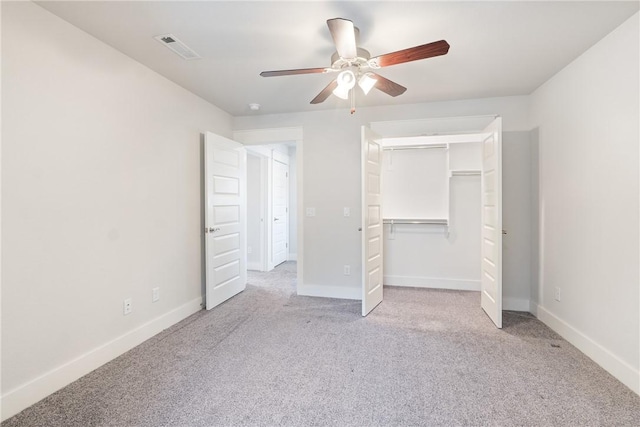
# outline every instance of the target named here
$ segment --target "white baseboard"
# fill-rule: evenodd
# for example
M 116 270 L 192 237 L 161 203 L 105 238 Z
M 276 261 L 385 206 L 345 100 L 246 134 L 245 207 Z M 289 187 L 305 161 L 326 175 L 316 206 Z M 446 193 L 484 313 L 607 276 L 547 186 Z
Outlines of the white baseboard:
M 344 287 L 332 286 L 312 285 L 306 284 L 297 286 L 297 294 L 301 296 L 308 296 L 355 300 L 361 300 L 361 287 Z
M 530 302 L 528 299 L 524 299 L 508 297 L 503 297 L 503 310 L 519 311 L 524 312 L 530 312 Z
M 474 280 L 454 279 L 442 278 L 418 277 L 408 276 L 393 276 L 385 275 L 383 279 L 383 284 L 391 286 L 401 286 L 423 288 L 445 289 L 454 290 L 480 291 L 480 280 Z
M 288 261 L 297 261 L 297 253 L 289 253 L 288 256 Z
M 544 323 L 607 371 L 637 394 L 640 394 L 640 371 L 622 360 L 603 346 L 555 315 L 550 312 L 543 307 L 538 305 L 536 309 L 538 319 Z
M 202 309 L 202 297 L 199 297 L 168 312 L 88 352 L 83 354 L 68 362 L 51 370 L 32 380 L 2 395 L 0 399 L 2 422 L 51 394 L 94 370 L 171 326 Z

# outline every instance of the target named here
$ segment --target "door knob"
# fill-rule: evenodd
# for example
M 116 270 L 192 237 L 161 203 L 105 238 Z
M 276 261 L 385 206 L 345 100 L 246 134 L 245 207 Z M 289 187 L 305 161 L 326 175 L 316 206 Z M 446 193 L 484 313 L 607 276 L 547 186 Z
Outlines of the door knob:
M 274 221 L 278 221 L 279 219 L 280 218 L 274 217 Z
M 221 228 L 205 228 L 205 233 L 214 233 L 221 230 L 219 229 Z

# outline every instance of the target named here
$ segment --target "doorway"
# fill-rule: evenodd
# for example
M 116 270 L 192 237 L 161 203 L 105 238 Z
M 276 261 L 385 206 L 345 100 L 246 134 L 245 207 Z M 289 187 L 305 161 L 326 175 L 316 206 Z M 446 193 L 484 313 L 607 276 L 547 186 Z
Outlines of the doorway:
M 247 146 L 247 251 L 248 283 L 255 286 L 296 292 L 297 280 L 297 255 L 296 251 L 297 221 L 297 179 L 296 143 L 287 143 Z
M 297 293 L 297 284 L 302 283 L 303 271 L 303 218 L 298 214 L 302 212 L 303 194 L 303 153 L 302 128 L 297 127 L 245 130 L 234 131 L 233 139 L 243 144 L 248 153 L 248 205 L 253 213 L 249 219 L 247 240 L 248 272 L 250 282 L 260 280 L 263 284 L 268 282 L 279 273 L 286 271 L 286 281 L 293 282 L 289 287 Z M 273 272 L 273 276 L 266 276 L 264 281 L 259 274 L 269 274 Z M 283 180 L 289 186 L 285 190 L 282 185 Z M 276 195 L 275 204 L 269 192 Z
M 246 147 L 247 151 L 247 254 L 249 270 L 268 272 L 284 262 L 296 261 L 297 210 L 296 155 L 296 145 L 292 143 L 274 144 L 250 146 Z

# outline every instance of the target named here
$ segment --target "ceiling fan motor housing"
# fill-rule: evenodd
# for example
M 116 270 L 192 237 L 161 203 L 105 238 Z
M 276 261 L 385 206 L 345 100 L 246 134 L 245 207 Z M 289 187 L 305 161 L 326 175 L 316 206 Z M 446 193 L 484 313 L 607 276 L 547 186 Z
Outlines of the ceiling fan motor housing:
M 359 68 L 368 67 L 369 65 L 369 60 L 371 56 L 369 52 L 365 49 L 358 47 L 357 50 L 358 58 L 341 58 L 338 53 L 339 52 L 334 52 L 331 57 L 331 68 L 338 70 L 347 67 L 351 66 L 355 66 Z

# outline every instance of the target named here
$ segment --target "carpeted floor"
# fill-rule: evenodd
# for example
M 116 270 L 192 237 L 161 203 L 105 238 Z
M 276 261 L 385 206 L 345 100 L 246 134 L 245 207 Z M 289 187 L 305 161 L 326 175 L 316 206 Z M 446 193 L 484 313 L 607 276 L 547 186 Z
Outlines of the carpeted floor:
M 505 312 L 503 330 L 497 330 L 480 308 L 478 293 L 404 288 L 385 288 L 385 301 L 366 318 L 360 316 L 360 302 L 296 296 L 292 291 L 295 285 L 295 264 L 289 262 L 277 268 L 273 274 L 250 273 L 248 289 L 212 311 L 201 311 L 3 423 L 2 427 L 33 426 L 228 426 L 240 425 L 339 426 L 497 425 L 504 426 L 582 426 L 587 425 L 640 426 L 640 398 L 529 314 Z

